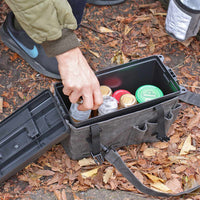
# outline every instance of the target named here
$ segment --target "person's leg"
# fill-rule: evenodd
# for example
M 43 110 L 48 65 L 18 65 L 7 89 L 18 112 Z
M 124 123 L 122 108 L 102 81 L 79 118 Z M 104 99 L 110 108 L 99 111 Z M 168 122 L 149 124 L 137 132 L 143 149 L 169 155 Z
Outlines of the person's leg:
M 26 33 L 21 27 L 19 23 L 17 21 L 13 13 L 11 13 L 13 12 L 9 13 L 3 25 L 0 29 L 0 37 L 4 44 L 10 48 L 12 50 L 18 54 L 28 63 L 29 63 L 32 68 L 38 72 L 46 76 L 53 78 L 60 79 L 60 75 L 58 69 L 58 65 L 57 61 L 55 57 L 48 57 L 45 52 L 43 48 L 40 44 L 35 43 Z M 82 18 L 83 12 L 86 2 L 86 0 L 68 0 L 72 8 L 73 13 L 77 20 L 78 26 L 80 23 Z
M 68 0 L 69 3 L 72 9 L 74 15 L 77 21 L 78 26 L 80 24 L 82 19 L 83 13 L 85 6 L 87 0 Z
M 125 2 L 125 0 L 87 0 L 87 3 L 97 5 L 103 6 L 108 5 L 114 5 L 119 4 Z

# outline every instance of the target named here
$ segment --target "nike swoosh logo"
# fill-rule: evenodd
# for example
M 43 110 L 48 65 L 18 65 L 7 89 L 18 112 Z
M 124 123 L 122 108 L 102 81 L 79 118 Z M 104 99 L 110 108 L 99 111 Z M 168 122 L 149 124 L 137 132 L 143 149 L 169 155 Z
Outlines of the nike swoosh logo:
M 33 49 L 30 49 L 25 46 L 18 40 L 16 38 L 11 32 L 8 28 L 8 31 L 11 36 L 18 45 L 32 58 L 36 58 L 38 55 L 38 53 L 39 55 L 38 50 L 37 48 L 34 44 Z

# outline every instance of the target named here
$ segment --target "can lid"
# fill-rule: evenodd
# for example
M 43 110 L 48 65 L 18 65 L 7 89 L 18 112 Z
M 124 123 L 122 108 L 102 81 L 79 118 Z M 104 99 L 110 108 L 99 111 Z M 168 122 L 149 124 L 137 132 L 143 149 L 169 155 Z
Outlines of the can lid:
M 98 109 L 99 115 L 101 115 L 116 111 L 118 110 L 118 103 L 116 99 L 114 97 L 110 96 L 106 96 L 103 98 L 103 102 Z
M 101 85 L 100 87 L 100 91 L 101 91 L 103 97 L 106 96 L 111 96 L 112 95 L 112 91 L 111 88 L 105 85 Z
M 137 101 L 134 95 L 130 94 L 126 94 L 122 95 L 119 102 L 120 106 L 120 107 L 124 108 L 137 104 Z
M 118 102 L 119 104 L 120 97 L 125 94 L 131 94 L 129 91 L 122 89 L 118 90 L 117 90 L 113 93 L 112 97 L 114 97 Z
M 141 103 L 157 98 L 162 97 L 164 95 L 162 91 L 157 87 L 153 85 L 144 85 L 140 87 L 136 90 L 136 91 L 135 95 L 138 102 Z

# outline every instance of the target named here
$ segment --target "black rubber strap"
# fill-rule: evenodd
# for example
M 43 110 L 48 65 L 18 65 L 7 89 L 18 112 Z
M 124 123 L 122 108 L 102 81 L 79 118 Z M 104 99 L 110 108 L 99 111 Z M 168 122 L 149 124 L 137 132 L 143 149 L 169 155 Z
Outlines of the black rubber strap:
M 179 100 L 180 100 L 186 103 L 194 105 L 200 107 L 200 94 L 195 93 L 188 91 L 184 94 L 179 96 Z
M 105 159 L 113 165 L 124 177 L 140 191 L 149 195 L 155 196 L 166 197 L 178 196 L 191 193 L 199 188 L 200 188 L 200 185 L 197 186 L 183 192 L 182 192 L 175 194 L 159 192 L 149 188 L 144 185 L 140 182 L 126 165 L 117 152 L 112 149 L 106 149 L 105 147 L 103 148 L 106 153 L 105 154 Z
M 156 128 L 156 132 L 152 134 L 156 134 L 157 136 L 156 135 L 157 139 L 159 139 L 161 141 L 168 141 L 169 139 L 170 138 L 166 136 L 165 122 L 164 117 L 164 109 L 161 104 L 157 104 L 159 105 L 155 106 L 155 110 L 157 111 L 157 122 L 158 124 Z
M 101 152 L 100 139 L 100 132 L 101 130 L 99 126 L 97 125 L 99 124 L 93 124 L 95 125 L 91 125 L 90 130 L 91 136 L 90 134 L 91 138 L 91 151 L 93 155 L 96 155 L 100 153 Z

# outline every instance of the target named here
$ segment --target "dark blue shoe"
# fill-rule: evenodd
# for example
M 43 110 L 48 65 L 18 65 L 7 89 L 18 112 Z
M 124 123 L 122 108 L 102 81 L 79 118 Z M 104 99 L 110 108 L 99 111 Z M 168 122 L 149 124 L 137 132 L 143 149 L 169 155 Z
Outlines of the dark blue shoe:
M 87 3 L 91 4 L 104 6 L 107 5 L 114 5 L 119 4 L 125 2 L 125 0 L 87 0 Z
M 28 63 L 29 63 L 32 68 L 38 72 L 46 76 L 53 78 L 60 79 L 60 75 L 58 69 L 58 65 L 57 61 L 55 57 L 49 57 L 46 55 L 44 50 L 42 46 L 36 43 L 28 36 L 24 30 L 16 30 L 14 26 L 14 15 L 11 11 L 11 13 L 9 13 L 4 23 L 0 29 L 0 35 L 1 39 L 5 45 L 18 54 Z

